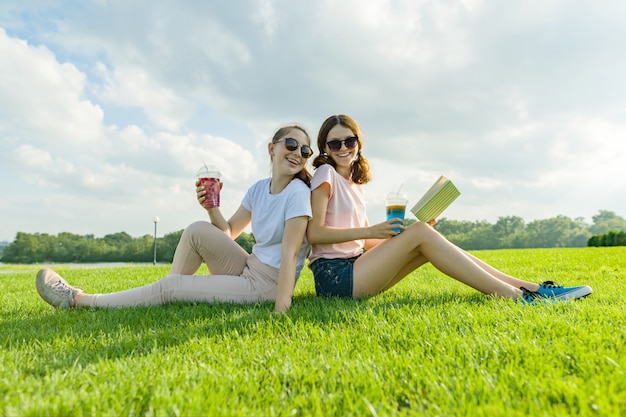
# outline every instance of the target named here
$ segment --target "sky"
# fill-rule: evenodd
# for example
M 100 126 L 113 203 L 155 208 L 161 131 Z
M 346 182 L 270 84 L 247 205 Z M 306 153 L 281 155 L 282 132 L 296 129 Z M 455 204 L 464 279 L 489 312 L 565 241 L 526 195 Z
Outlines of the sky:
M 356 119 L 363 131 L 364 155 L 370 162 L 374 179 L 364 187 L 370 223 L 384 221 L 384 195 L 402 188 L 412 206 L 441 174 L 453 180 L 462 194 L 443 215 L 447 219 L 496 222 L 502 216 L 520 216 L 526 223 L 562 215 L 590 223 L 593 216 L 606 209 L 626 218 L 626 57 L 624 50 L 626 7 L 625 1 L 537 0 L 506 2 L 498 0 L 299 0 L 185 0 L 84 0 L 2 0 L 0 6 L 0 241 L 13 241 L 17 232 L 57 234 L 63 232 L 99 237 L 123 231 L 137 237 L 154 233 L 154 216 L 158 216 L 157 236 L 184 229 L 191 222 L 208 218 L 195 197 L 195 172 L 204 163 L 217 166 L 223 174 L 222 211 L 227 218 L 237 209 L 246 190 L 257 180 L 271 175 L 266 145 L 277 128 L 295 122 L 306 128 L 315 144 L 320 123 L 330 115 L 344 113 Z

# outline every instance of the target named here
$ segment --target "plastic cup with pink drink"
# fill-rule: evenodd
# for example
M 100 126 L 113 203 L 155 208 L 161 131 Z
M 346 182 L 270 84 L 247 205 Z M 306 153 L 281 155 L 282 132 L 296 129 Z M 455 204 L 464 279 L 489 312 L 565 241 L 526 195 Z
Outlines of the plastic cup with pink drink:
M 205 187 L 206 192 L 205 199 L 202 204 L 206 208 L 220 207 L 220 184 L 221 174 L 217 167 L 209 165 L 203 165 L 197 173 L 197 177 L 201 185 Z

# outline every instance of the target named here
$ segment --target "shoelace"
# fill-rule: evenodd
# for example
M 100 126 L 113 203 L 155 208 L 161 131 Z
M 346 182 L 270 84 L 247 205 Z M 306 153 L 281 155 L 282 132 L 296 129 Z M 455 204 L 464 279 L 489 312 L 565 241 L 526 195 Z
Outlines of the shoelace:
M 540 293 L 532 291 L 529 290 L 524 287 L 519 288 L 522 290 L 523 294 L 523 296 L 526 300 L 531 301 L 538 298 L 544 298 Z
M 74 290 L 73 288 L 59 280 L 57 280 L 52 285 L 51 283 L 50 288 L 61 295 L 66 296 L 73 296 Z
M 552 289 L 563 288 L 563 286 L 556 283 L 552 281 L 546 281 L 542 283 L 541 286 L 545 288 Z

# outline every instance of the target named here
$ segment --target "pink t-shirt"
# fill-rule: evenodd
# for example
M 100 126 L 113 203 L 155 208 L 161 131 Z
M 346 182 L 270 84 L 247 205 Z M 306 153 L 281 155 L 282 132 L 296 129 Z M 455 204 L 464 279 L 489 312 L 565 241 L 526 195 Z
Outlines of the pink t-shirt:
M 343 177 L 329 164 L 324 164 L 317 168 L 311 182 L 311 192 L 324 183 L 328 183 L 330 187 L 330 196 L 327 209 L 325 222 L 326 226 L 341 228 L 356 228 L 368 226 L 365 204 L 361 186 Z M 311 253 L 309 258 L 311 262 L 319 258 L 333 259 L 338 258 L 347 258 L 357 256 L 363 253 L 364 239 L 340 243 L 312 245 Z

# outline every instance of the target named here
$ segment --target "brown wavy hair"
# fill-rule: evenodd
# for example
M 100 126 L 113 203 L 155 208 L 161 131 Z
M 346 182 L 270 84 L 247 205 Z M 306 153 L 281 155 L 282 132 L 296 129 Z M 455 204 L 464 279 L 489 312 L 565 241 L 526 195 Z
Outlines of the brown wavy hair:
M 321 125 L 318 135 L 317 145 L 320 154 L 313 160 L 313 166 L 316 168 L 324 164 L 328 164 L 332 166 L 336 169 L 336 164 L 332 158 L 324 151 L 328 134 L 333 127 L 340 125 L 351 130 L 358 139 L 358 148 L 357 157 L 351 167 L 350 176 L 353 182 L 357 184 L 367 184 L 371 179 L 371 175 L 369 163 L 366 158 L 362 156 L 363 140 L 360 129 L 356 121 L 347 115 L 340 114 L 328 117 Z
M 305 134 L 310 144 L 311 140 L 310 137 L 306 130 L 302 127 L 298 125 L 290 125 L 279 128 L 275 133 L 272 138 L 271 143 L 275 143 L 286 135 L 292 130 L 298 130 Z M 303 181 L 306 185 L 310 187 L 312 175 L 308 171 L 306 164 L 301 171 L 294 175 L 294 178 L 297 178 Z

